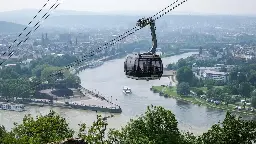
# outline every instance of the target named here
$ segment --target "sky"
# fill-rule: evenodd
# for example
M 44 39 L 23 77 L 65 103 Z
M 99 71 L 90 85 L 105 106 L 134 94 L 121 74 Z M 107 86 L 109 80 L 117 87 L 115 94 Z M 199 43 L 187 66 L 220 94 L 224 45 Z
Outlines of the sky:
M 171 4 L 175 0 L 63 0 L 62 4 L 57 8 L 60 10 L 73 10 L 80 11 L 103 12 L 114 12 L 118 11 L 133 12 L 131 13 L 138 12 L 154 12 L 158 11 L 167 6 Z M 174 11 L 179 12 L 194 13 L 209 14 L 220 14 L 243 15 L 256 15 L 256 0 L 189 0 Z M 38 9 L 42 7 L 47 0 L 0 0 L 0 11 L 9 11 L 23 9 Z M 50 0 L 50 3 L 53 3 L 57 0 Z

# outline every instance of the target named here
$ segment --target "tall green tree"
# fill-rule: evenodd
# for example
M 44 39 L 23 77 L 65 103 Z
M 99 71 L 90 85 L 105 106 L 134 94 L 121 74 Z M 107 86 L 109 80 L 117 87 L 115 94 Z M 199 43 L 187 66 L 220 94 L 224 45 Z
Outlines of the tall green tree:
M 252 90 L 253 90 L 253 88 L 249 82 L 242 82 L 239 86 L 239 92 L 241 96 L 245 98 L 245 99 L 250 98 Z
M 254 90 L 251 95 L 251 103 L 254 108 L 256 108 L 256 91 Z
M 187 61 L 186 60 L 182 58 L 183 59 L 179 59 L 177 63 L 178 68 L 181 68 L 187 66 Z
M 256 122 L 252 121 L 242 120 L 241 117 L 237 118 L 235 116 L 228 112 L 226 115 L 226 117 L 222 123 L 213 125 L 209 131 L 198 137 L 197 142 L 195 143 L 200 144 L 238 144 L 252 144 L 252 141 L 256 142 L 256 130 L 255 132 L 256 126 Z
M 186 66 L 185 66 L 183 67 L 182 67 L 178 69 L 176 77 L 178 82 L 180 83 L 182 82 L 186 82 L 191 83 L 194 75 L 193 74 L 192 70 L 190 70 L 192 69 Z
M 182 82 L 178 84 L 177 89 L 177 94 L 185 96 L 189 94 L 190 92 L 190 88 L 189 83 L 185 82 Z
M 61 117 L 53 111 L 50 111 L 50 113 L 44 116 L 37 116 L 36 119 L 29 115 L 25 116 L 22 124 L 19 124 L 15 123 L 15 126 L 12 132 L 17 140 L 18 140 L 19 144 L 43 144 L 51 142 L 56 141 L 62 140 L 66 138 L 72 137 L 74 133 L 74 131 L 68 127 L 68 124 L 65 119 Z
M 111 132 L 118 136 L 114 138 L 114 140 L 112 136 L 112 140 L 118 141 L 118 143 L 128 144 L 131 143 L 138 143 L 159 144 L 176 143 L 180 143 L 184 141 L 181 138 L 181 133 L 179 132 L 177 119 L 176 121 L 175 116 L 171 111 L 167 110 L 166 110 L 162 107 L 160 107 L 152 106 L 147 108 L 147 110 L 144 115 L 138 118 L 139 119 L 131 120 L 120 132 L 114 131 Z
M 80 127 L 78 137 L 83 139 L 87 141 L 85 142 L 92 143 L 108 143 L 109 141 L 105 139 L 106 129 L 108 124 L 107 123 L 102 117 L 103 116 L 97 115 L 97 120 L 94 122 L 93 123 L 91 127 L 87 127 L 86 123 L 80 124 Z

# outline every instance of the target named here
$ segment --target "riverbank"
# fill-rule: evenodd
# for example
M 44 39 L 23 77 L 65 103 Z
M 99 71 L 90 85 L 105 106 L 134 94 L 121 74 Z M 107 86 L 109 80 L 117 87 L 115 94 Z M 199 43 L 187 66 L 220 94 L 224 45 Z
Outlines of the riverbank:
M 168 53 L 168 52 L 162 55 L 161 54 L 161 58 L 169 57 L 177 55 L 179 55 L 191 52 L 195 52 L 196 51 L 197 52 L 199 50 L 195 49 L 187 50 L 188 49 L 184 50 L 180 49 L 182 50 L 178 53 Z
M 95 60 L 90 61 L 85 63 L 81 66 L 79 66 L 74 68 L 74 74 L 76 75 L 85 70 L 89 68 L 91 63 L 95 62 L 99 62 L 99 61 L 103 62 L 102 64 L 92 68 L 95 68 L 102 65 L 104 62 L 109 61 L 115 59 L 121 58 L 125 56 L 127 54 L 117 53 L 114 55 L 112 55 L 105 57 Z
M 52 93 L 53 90 L 56 90 L 54 89 L 47 89 L 39 91 L 39 93 L 42 93 L 52 98 L 48 99 L 46 98 L 44 99 L 30 98 L 22 99 L 18 98 L 15 102 L 14 100 L 13 103 L 22 104 L 26 106 L 37 106 L 41 107 L 46 106 L 63 108 L 70 109 L 78 109 L 95 111 L 113 113 L 121 113 L 122 111 L 121 107 L 119 105 L 115 104 L 107 99 L 102 95 L 97 92 L 91 91 L 80 86 L 78 89 L 73 89 L 75 88 L 69 89 L 73 91 L 73 95 L 71 96 L 60 97 Z
M 176 91 L 176 87 L 171 87 L 171 88 L 163 86 L 152 86 L 152 91 L 155 93 L 159 93 L 160 96 L 163 96 L 167 98 L 172 98 L 183 101 L 188 102 L 194 104 L 196 104 L 200 106 L 207 106 L 207 107 L 219 109 L 232 112 L 235 113 L 239 113 L 245 115 L 256 115 L 256 112 L 254 112 L 243 110 L 235 110 L 235 105 L 230 104 L 228 105 L 221 104 L 217 105 L 213 103 L 210 103 L 203 99 L 197 97 L 191 96 L 179 96 Z

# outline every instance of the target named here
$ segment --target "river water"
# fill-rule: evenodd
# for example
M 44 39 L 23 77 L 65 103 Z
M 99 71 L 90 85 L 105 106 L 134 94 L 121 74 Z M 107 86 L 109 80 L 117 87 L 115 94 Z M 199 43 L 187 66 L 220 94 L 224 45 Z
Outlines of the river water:
M 175 115 L 179 123 L 179 129 L 185 130 L 199 134 L 206 131 L 214 124 L 221 120 L 222 121 L 226 115 L 224 111 L 211 109 L 201 106 L 184 103 L 171 98 L 167 99 L 158 95 L 153 93 L 149 90 L 151 86 L 156 85 L 169 84 L 169 78 L 161 78 L 160 80 L 148 81 L 138 81 L 126 78 L 123 71 L 123 65 L 124 59 L 117 59 L 106 62 L 102 66 L 92 69 L 85 70 L 79 74 L 83 86 L 88 89 L 95 90 L 95 89 L 110 99 L 112 95 L 112 102 L 119 104 L 123 110 L 122 114 L 116 114 L 114 118 L 108 119 L 109 127 L 114 128 L 119 128 L 127 123 L 131 117 L 133 118 L 144 113 L 147 106 L 152 104 L 162 106 L 172 111 Z M 84 122 L 90 125 L 96 118 L 96 112 L 87 111 L 46 107 L 28 107 L 28 110 L 24 112 L 0 111 L 0 124 L 5 126 L 9 131 L 13 126 L 13 122 L 16 122 L 20 123 L 26 114 L 30 114 L 34 116 L 48 113 L 51 108 L 67 119 L 71 128 L 78 130 L 78 124 Z M 166 58 L 163 58 L 164 65 L 173 62 L 177 62 L 181 58 L 188 57 L 194 53 L 186 53 L 183 54 Z M 129 86 L 132 90 L 134 94 L 125 96 L 122 92 L 122 86 Z M 103 116 L 110 115 L 106 113 L 102 113 Z

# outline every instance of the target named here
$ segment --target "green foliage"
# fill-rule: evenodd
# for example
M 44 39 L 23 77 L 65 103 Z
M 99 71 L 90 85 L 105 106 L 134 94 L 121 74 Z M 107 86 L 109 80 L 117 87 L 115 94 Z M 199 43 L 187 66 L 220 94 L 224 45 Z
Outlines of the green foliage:
M 93 122 L 93 125 L 91 127 L 87 128 L 86 124 L 80 124 L 79 135 L 78 133 L 79 138 L 81 138 L 85 140 L 89 143 L 108 143 L 108 141 L 104 139 L 105 135 L 106 128 L 108 124 L 105 122 L 101 116 L 97 116 L 97 118 L 96 122 Z
M 188 65 L 186 60 L 182 58 L 183 59 L 179 59 L 177 63 L 178 68 L 180 68 L 184 67 Z
M 241 96 L 245 98 L 246 100 L 246 98 L 250 98 L 250 95 L 253 89 L 253 88 L 249 82 L 243 82 L 239 85 L 239 89 L 238 89 Z
M 252 92 L 251 103 L 254 108 L 256 108 L 256 91 L 254 91 Z
M 47 67 L 48 67 L 50 66 L 45 64 L 43 65 L 37 65 L 33 68 L 32 69 L 32 75 L 37 77 L 41 77 L 41 72 Z
M 187 95 L 190 93 L 190 88 L 189 83 L 185 82 L 182 82 L 178 84 L 177 89 L 177 94 L 180 95 L 186 96 Z
M 204 93 L 203 90 L 196 88 L 193 89 L 193 90 L 196 94 L 198 96 L 206 94 Z
M 35 119 L 29 115 L 24 117 L 23 122 L 23 123 L 19 125 L 20 124 L 15 123 L 15 127 L 12 131 L 12 132 L 17 140 L 20 144 L 28 144 L 26 143 L 33 144 L 37 143 L 39 144 L 43 144 L 54 141 L 58 141 L 64 139 L 68 137 L 72 137 L 74 133 L 74 131 L 69 128 L 67 123 L 65 119 L 56 114 L 54 111 L 50 111 L 50 113 L 44 116 L 39 116 Z
M 183 67 L 182 67 L 178 69 L 176 77 L 178 82 L 180 83 L 182 82 L 186 82 L 191 83 L 194 76 L 192 71 L 189 67 L 185 66 Z
M 179 131 L 177 121 L 174 114 L 169 110 L 167 110 L 162 107 L 150 106 L 145 113 L 145 114 L 136 119 L 132 120 L 124 127 L 120 130 L 111 129 L 106 137 L 107 122 L 101 116 L 97 116 L 97 119 L 90 128 L 85 125 L 87 124 L 81 124 L 78 136 L 83 139 L 88 143 L 103 144 L 166 144 L 170 143 L 177 144 L 213 144 L 246 143 L 256 142 L 256 121 L 249 121 L 238 118 L 228 112 L 223 122 L 214 125 L 206 132 L 199 136 L 196 136 L 191 133 L 183 133 Z M 4 127 L 0 127 L 0 143 L 3 144 L 46 144 L 44 143 L 59 141 L 73 136 L 74 131 L 69 128 L 66 120 L 52 111 L 47 115 L 38 117 L 34 119 L 30 116 L 25 116 L 22 124 L 15 124 L 14 128 L 11 132 L 7 132 Z
M 11 99 L 18 96 L 23 98 L 27 98 L 28 97 L 36 91 L 34 86 L 36 86 L 41 83 L 47 81 L 51 84 L 54 84 L 55 87 L 64 87 L 73 88 L 78 86 L 81 82 L 80 78 L 79 77 L 72 74 L 68 71 L 64 71 L 64 77 L 56 76 L 51 76 L 50 78 L 50 75 L 58 70 L 62 69 L 63 67 L 64 66 L 72 62 L 75 58 L 74 56 L 64 55 L 62 56 L 47 56 L 41 59 L 33 60 L 31 61 L 29 65 L 19 64 L 15 66 L 5 67 L 1 70 L 0 71 L 0 92 L 4 96 L 9 99 Z M 57 79 L 61 79 L 61 81 L 57 81 Z
M 176 65 L 174 64 L 168 64 L 167 67 L 168 70 L 175 70 L 176 69 Z
M 207 96 L 206 94 L 207 98 L 208 98 L 216 100 L 220 100 L 219 101 L 224 99 L 224 94 L 222 89 L 220 88 L 213 88 L 207 91 Z
M 117 142 L 125 144 L 132 143 L 145 144 L 143 143 L 154 144 L 178 143 L 181 142 L 181 135 L 177 126 L 178 124 L 177 120 L 175 119 L 175 115 L 171 113 L 172 112 L 161 107 L 151 106 L 151 109 L 149 106 L 145 114 L 135 120 L 131 120 L 120 132 L 114 131 L 111 132 L 116 135 L 117 135 L 116 140 Z M 112 139 L 113 141 L 113 136 Z
M 252 141 L 256 142 L 256 130 L 255 132 L 256 127 L 256 123 L 255 121 L 251 121 L 241 120 L 241 118 L 238 118 L 238 119 L 233 115 L 232 115 L 228 112 L 226 115 L 226 117 L 222 123 L 213 125 L 209 131 L 205 133 L 201 136 L 199 136 L 197 143 L 200 144 L 214 144 L 212 143 L 219 144 L 225 143 L 229 144 L 233 143 L 246 144 L 252 143 Z
M 3 96 L 7 98 L 10 98 L 17 97 L 17 95 L 21 96 L 22 97 L 29 97 L 31 84 L 29 80 L 27 79 L 22 78 L 18 79 L 11 79 L 3 80 L 1 81 L 0 79 L 0 91 L 1 91 Z
M 45 67 L 41 72 L 41 79 L 43 80 L 47 80 L 51 82 L 49 83 L 54 83 L 56 79 L 51 79 L 54 77 L 49 78 L 50 75 L 55 72 L 62 69 L 60 68 L 62 67 L 58 67 L 48 66 L 49 67 Z

